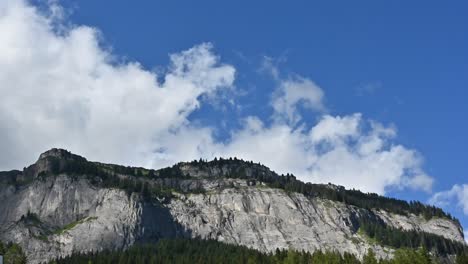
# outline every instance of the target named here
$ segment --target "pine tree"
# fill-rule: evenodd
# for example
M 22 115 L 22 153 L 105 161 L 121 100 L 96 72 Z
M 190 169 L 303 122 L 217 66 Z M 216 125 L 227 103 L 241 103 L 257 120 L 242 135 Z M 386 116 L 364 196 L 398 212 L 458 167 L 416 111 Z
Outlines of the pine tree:
M 369 249 L 366 254 L 363 258 L 363 264 L 378 264 L 378 262 L 375 254 L 373 250 L 371 249 Z

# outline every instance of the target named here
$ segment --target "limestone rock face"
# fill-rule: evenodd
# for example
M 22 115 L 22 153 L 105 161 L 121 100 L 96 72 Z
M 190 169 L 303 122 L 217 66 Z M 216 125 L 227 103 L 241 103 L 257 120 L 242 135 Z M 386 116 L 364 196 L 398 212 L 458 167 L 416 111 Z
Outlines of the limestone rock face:
M 357 233 L 357 217 L 368 212 L 356 207 L 318 198 L 308 198 L 298 193 L 287 193 L 282 190 L 258 186 L 246 186 L 245 181 L 237 180 L 234 188 L 216 189 L 220 185 L 207 181 L 203 182 L 212 189 L 204 194 L 178 195 L 167 204 L 158 204 L 146 203 L 136 194 L 128 195 L 125 191 L 117 189 L 95 188 L 85 180 L 72 178 L 67 175 L 61 175 L 37 181 L 25 188 L 17 191 L 4 187 L 0 191 L 3 201 L 0 205 L 0 240 L 19 243 L 24 249 L 31 263 L 36 263 L 77 252 L 106 249 L 123 249 L 137 242 L 153 241 L 165 237 L 197 237 L 207 239 L 214 239 L 228 243 L 245 245 L 265 252 L 283 248 L 293 248 L 298 250 L 313 251 L 317 249 L 326 249 L 353 253 L 361 257 L 371 247 L 378 256 L 385 257 L 392 253 L 391 249 L 372 244 Z M 459 228 L 450 221 L 443 219 L 434 219 L 427 221 L 420 217 L 412 216 L 408 217 L 379 212 L 382 219 L 397 227 L 433 232 L 458 241 L 464 241 Z
M 176 236 L 177 225 L 172 219 L 168 209 L 161 206 L 148 205 L 142 201 L 138 195 L 129 195 L 124 191 L 117 189 L 97 189 L 84 180 L 74 180 L 66 175 L 62 175 L 55 177 L 51 177 L 44 181 L 36 181 L 26 188 L 17 192 L 13 192 L 7 188 L 1 189 L 0 197 L 5 197 L 0 205 L 0 240 L 5 241 L 10 241 L 20 244 L 25 251 L 30 263 L 38 263 L 61 256 L 65 256 L 77 251 L 82 252 L 106 249 L 124 249 L 137 241 L 156 240 L 162 237 L 172 237 Z
M 428 233 L 432 233 L 450 239 L 462 242 L 464 241 L 462 228 L 457 223 L 440 218 L 433 218 L 426 221 L 423 216 L 419 216 L 412 214 L 408 216 L 404 216 L 396 214 L 392 214 L 381 210 L 373 210 L 386 224 L 396 228 L 400 228 L 404 230 L 410 230 L 423 231 Z
M 294 193 L 288 194 L 282 190 L 276 189 L 252 187 L 247 187 L 242 189 L 227 189 L 209 194 L 197 194 L 181 197 L 170 204 L 171 212 L 177 222 L 192 232 L 192 236 L 207 239 L 214 239 L 228 243 L 245 245 L 265 252 L 291 248 L 312 252 L 318 249 L 335 250 L 342 252 L 349 252 L 362 256 L 371 247 L 378 255 L 386 257 L 392 250 L 368 244 L 356 232 L 358 227 L 357 216 L 366 212 L 355 207 L 317 198 L 309 199 L 301 194 Z
M 49 173 L 67 165 L 66 160 L 88 162 L 84 158 L 62 150 L 53 149 L 41 155 L 37 163 L 30 166 L 23 171 L 0 172 L 0 240 L 4 242 L 14 242 L 21 245 L 31 263 L 39 263 L 76 252 L 84 252 L 108 249 L 124 249 L 136 243 L 152 242 L 162 238 L 173 238 L 178 237 L 212 239 L 228 243 L 243 245 L 266 252 L 287 248 L 312 252 L 318 249 L 352 253 L 362 257 L 371 247 L 378 256 L 384 258 L 393 255 L 393 250 L 376 244 L 360 234 L 358 218 L 369 214 L 380 219 L 392 227 L 433 233 L 464 244 L 463 232 L 459 224 L 446 218 L 433 218 L 428 220 L 416 215 L 399 215 L 380 210 L 372 211 L 343 203 L 320 198 L 313 198 L 268 187 L 260 182 L 253 184 L 248 180 L 225 178 L 230 175 L 234 175 L 241 169 L 245 176 L 251 174 L 274 177 L 273 172 L 261 165 L 249 163 L 244 167 L 224 167 L 199 169 L 189 164 L 179 163 L 181 173 L 192 176 L 179 179 L 166 178 L 155 180 L 158 185 L 175 186 L 187 194 L 175 193 L 173 199 L 150 202 L 137 193 L 130 194 L 119 188 L 99 188 L 89 182 L 90 176 L 63 173 Z

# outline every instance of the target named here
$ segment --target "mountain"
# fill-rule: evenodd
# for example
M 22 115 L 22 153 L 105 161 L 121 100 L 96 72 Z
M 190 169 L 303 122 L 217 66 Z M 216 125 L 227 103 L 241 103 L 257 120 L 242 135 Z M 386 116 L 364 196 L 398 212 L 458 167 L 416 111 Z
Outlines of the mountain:
M 62 149 L 52 149 L 40 155 L 37 162 L 23 169 L 0 173 L 0 241 L 18 244 L 26 255 L 29 263 L 40 263 L 75 253 L 108 250 L 125 250 L 133 245 L 157 242 L 162 239 L 181 238 L 194 238 L 215 240 L 229 244 L 239 245 L 265 252 L 273 252 L 277 249 L 291 249 L 310 252 L 318 250 L 352 253 L 361 259 L 371 248 L 379 258 L 391 258 L 398 248 L 425 248 L 433 254 L 451 260 L 450 256 L 466 251 L 462 227 L 457 220 L 439 208 L 425 205 L 419 202 L 408 202 L 353 190 L 331 184 L 302 183 L 292 175 L 279 175 L 261 164 L 235 159 L 218 159 L 207 161 L 182 162 L 168 168 L 154 170 L 93 162 Z

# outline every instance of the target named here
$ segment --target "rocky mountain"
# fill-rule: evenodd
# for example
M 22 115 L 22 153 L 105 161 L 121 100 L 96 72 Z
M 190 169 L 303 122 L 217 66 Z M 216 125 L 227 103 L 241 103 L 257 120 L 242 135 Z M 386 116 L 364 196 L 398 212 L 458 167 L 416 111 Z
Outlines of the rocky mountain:
M 52 149 L 40 155 L 36 163 L 20 171 L 0 172 L 0 241 L 17 243 L 22 247 L 30 263 L 38 263 L 69 255 L 74 252 L 87 252 L 107 249 L 120 250 L 125 249 L 136 243 L 154 242 L 162 238 L 191 238 L 212 239 L 232 244 L 244 245 L 265 252 L 288 248 L 312 252 L 318 249 L 352 253 L 361 258 L 370 248 L 381 258 L 392 257 L 394 250 L 401 247 L 416 248 L 423 246 L 436 255 L 449 256 L 465 250 L 463 231 L 457 220 L 440 209 L 417 202 L 408 202 L 352 190 L 347 190 L 340 186 L 305 183 L 300 182 L 292 175 L 279 175 L 262 165 L 235 159 L 219 159 L 176 164 L 172 167 L 159 170 L 153 170 L 92 162 L 62 149 Z

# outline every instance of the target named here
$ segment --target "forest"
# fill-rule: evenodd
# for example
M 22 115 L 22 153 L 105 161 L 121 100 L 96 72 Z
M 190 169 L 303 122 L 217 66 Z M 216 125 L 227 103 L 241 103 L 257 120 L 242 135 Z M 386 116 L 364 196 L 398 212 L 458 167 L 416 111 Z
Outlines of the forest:
M 205 264 L 229 263 L 233 264 L 250 263 L 283 264 L 302 263 L 339 264 L 419 264 L 440 263 L 448 259 L 442 259 L 432 256 L 426 249 L 422 248 L 416 250 L 400 249 L 395 251 L 394 258 L 386 260 L 378 259 L 373 251 L 369 250 L 361 260 L 354 255 L 349 253 L 341 254 L 337 252 L 328 252 L 316 251 L 313 253 L 302 252 L 290 250 L 277 250 L 271 253 L 263 253 L 243 246 L 231 245 L 211 240 L 199 240 L 177 239 L 169 240 L 163 239 L 155 244 L 141 245 L 135 245 L 124 251 L 111 251 L 107 250 L 98 253 L 76 254 L 49 262 L 49 264 L 105 264 L 109 263 L 128 264 L 158 263 Z M 460 254 L 452 259 L 458 264 L 464 264 L 468 263 L 468 259 L 466 255 Z
M 387 225 L 380 219 L 360 218 L 359 231 L 369 238 L 380 244 L 389 246 L 393 248 L 407 248 L 416 249 L 422 247 L 430 251 L 443 256 L 448 255 L 468 253 L 468 249 L 464 244 L 430 233 L 419 231 L 409 230 L 411 231 L 392 228 Z
M 318 197 L 348 204 L 367 209 L 379 209 L 398 214 L 405 215 L 409 214 L 422 215 L 427 219 L 434 217 L 446 218 L 458 222 L 456 218 L 434 206 L 426 205 L 417 201 L 407 201 L 383 196 L 373 193 L 364 193 L 355 189 L 348 190 L 343 187 L 330 184 L 324 184 L 304 183 L 291 174 L 279 175 L 260 164 L 235 158 L 224 159 L 219 157 L 211 161 L 197 160 L 187 163 L 201 170 L 208 170 L 212 168 L 227 168 L 228 173 L 219 177 L 246 179 L 265 183 L 270 187 L 282 189 L 291 192 L 298 192 L 310 197 Z M 190 175 L 184 175 L 180 168 L 181 163 L 165 168 L 157 170 L 91 162 L 81 157 L 63 160 L 51 157 L 52 169 L 52 174 L 67 173 L 74 175 L 88 177 L 93 183 L 102 185 L 106 187 L 116 187 L 126 189 L 130 191 L 140 191 L 145 187 L 138 181 L 142 179 L 161 179 L 165 178 L 182 179 L 190 178 Z M 124 183 L 117 175 L 133 176 Z M 167 186 L 158 186 L 158 190 L 162 190 Z M 253 171 L 250 175 L 246 174 L 247 169 Z
M 435 217 L 447 218 L 457 222 L 458 220 L 447 214 L 441 209 L 414 201 L 410 202 L 381 196 L 370 193 L 363 193 L 357 190 L 347 190 L 343 187 L 329 184 L 320 184 L 304 183 L 291 174 L 283 175 L 278 175 L 262 165 L 244 161 L 236 158 L 224 159 L 219 158 L 212 161 L 199 160 L 186 163 L 201 170 L 207 170 L 214 168 L 224 168 L 225 174 L 215 177 L 223 177 L 245 179 L 254 184 L 261 182 L 272 188 L 279 188 L 289 192 L 297 192 L 311 198 L 317 197 L 341 202 L 368 210 L 357 219 L 356 232 L 360 232 L 377 243 L 395 248 L 407 248 L 416 250 L 421 247 L 425 248 L 440 255 L 459 254 L 467 251 L 466 245 L 437 235 L 421 232 L 401 230 L 388 226 L 369 209 L 379 209 L 403 215 L 412 214 L 421 215 L 428 219 Z M 83 158 L 62 160 L 54 158 L 50 160 L 53 169 L 49 174 L 67 173 L 72 177 L 80 178 L 85 177 L 93 184 L 102 187 L 123 189 L 129 194 L 138 193 L 149 202 L 165 203 L 171 200 L 173 191 L 182 192 L 176 185 L 166 186 L 160 179 L 170 178 L 175 180 L 190 179 L 190 175 L 184 175 L 180 168 L 181 164 L 159 170 L 150 170 L 139 168 L 90 162 Z M 41 173 L 38 178 L 49 177 L 48 173 Z M 204 190 L 197 190 L 198 193 Z
M 417 201 L 408 202 L 403 200 L 381 196 L 374 193 L 364 193 L 358 190 L 348 190 L 343 187 L 330 184 L 323 184 L 305 183 L 299 180 L 292 174 L 280 175 L 273 172 L 270 174 L 264 172 L 269 168 L 262 165 L 254 163 L 250 161 L 245 161 L 235 158 L 225 159 L 217 158 L 212 161 L 193 161 L 189 163 L 202 169 L 205 167 L 219 167 L 228 166 L 231 170 L 231 177 L 239 178 L 252 179 L 266 183 L 271 187 L 283 189 L 287 191 L 302 193 L 307 196 L 319 197 L 348 204 L 367 209 L 380 209 L 399 214 L 406 215 L 410 213 L 418 215 L 422 215 L 427 219 L 434 217 L 448 218 L 454 221 L 459 221 L 439 208 L 423 204 Z M 249 166 L 252 168 L 262 168 L 254 170 L 254 174 L 250 177 L 246 175 L 245 170 Z
M 26 263 L 26 257 L 21 248 L 19 245 L 11 243 L 4 243 L 0 242 L 0 256 L 3 256 L 4 260 L 3 258 L 5 264 L 22 264 Z
M 50 261 L 49 264 L 129 264 L 174 263 L 198 263 L 202 264 L 229 263 L 236 264 L 241 263 L 289 264 L 298 263 L 307 264 L 311 263 L 340 264 L 416 264 L 443 263 L 449 260 L 457 264 L 468 264 L 468 255 L 462 252 L 453 256 L 435 256 L 423 247 L 416 250 L 406 249 L 396 249 L 393 259 L 379 259 L 373 251 L 369 249 L 361 260 L 352 254 L 346 253 L 316 251 L 312 253 L 281 249 L 269 253 L 265 253 L 243 246 L 227 244 L 213 240 L 185 239 L 163 239 L 153 244 L 136 244 L 125 250 L 116 251 L 106 250 L 100 252 L 80 253 L 75 253 L 70 256 Z M 4 255 L 4 264 L 27 264 L 27 259 L 20 247 L 16 244 L 0 242 L 0 255 Z

